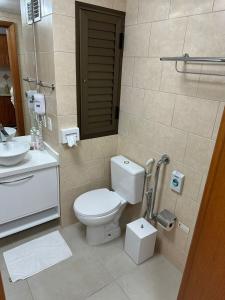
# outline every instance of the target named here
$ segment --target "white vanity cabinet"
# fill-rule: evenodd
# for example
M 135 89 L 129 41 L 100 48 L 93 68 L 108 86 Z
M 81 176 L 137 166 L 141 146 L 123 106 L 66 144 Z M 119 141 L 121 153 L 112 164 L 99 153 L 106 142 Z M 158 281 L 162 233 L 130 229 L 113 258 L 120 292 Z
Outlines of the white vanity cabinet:
M 57 168 L 53 167 L 49 168 L 8 177 L 0 179 L 0 224 L 12 221 L 16 219 L 22 218 L 31 214 L 34 214 L 47 209 L 54 207 L 58 205 L 58 179 Z
M 54 152 L 33 150 L 29 152 L 24 161 L 19 164 L 10 167 L 0 166 L 0 239 L 15 233 L 60 217 L 59 192 L 58 155 Z

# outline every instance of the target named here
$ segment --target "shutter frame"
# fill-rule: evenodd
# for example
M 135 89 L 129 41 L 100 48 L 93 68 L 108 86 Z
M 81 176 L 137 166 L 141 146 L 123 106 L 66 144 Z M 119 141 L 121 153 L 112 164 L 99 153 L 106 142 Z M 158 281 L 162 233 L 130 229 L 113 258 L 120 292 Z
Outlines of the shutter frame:
M 81 139 L 85 139 L 116 134 L 118 133 L 119 103 L 120 101 L 122 64 L 123 50 L 123 44 L 121 48 L 121 38 L 124 34 L 125 13 L 124 12 L 88 4 L 76 1 L 76 55 L 77 95 L 78 126 L 80 127 L 80 133 Z M 105 23 L 105 30 L 101 30 L 101 23 Z M 89 33 L 89 37 L 83 34 L 84 32 Z M 97 98 L 96 109 L 94 104 Z M 114 49 L 112 46 L 114 40 Z M 116 38 L 113 40 L 113 35 Z M 114 57 L 112 55 L 114 50 Z

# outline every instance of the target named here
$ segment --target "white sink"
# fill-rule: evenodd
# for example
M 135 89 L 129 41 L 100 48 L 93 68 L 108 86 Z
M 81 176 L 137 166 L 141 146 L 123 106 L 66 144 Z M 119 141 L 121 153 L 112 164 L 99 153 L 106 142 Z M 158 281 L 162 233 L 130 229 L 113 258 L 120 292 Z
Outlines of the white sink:
M 0 143 L 0 165 L 9 166 L 15 165 L 19 163 L 23 160 L 30 149 L 30 145 L 28 143 L 15 141 L 16 142 L 11 141 L 9 142 L 4 143 Z

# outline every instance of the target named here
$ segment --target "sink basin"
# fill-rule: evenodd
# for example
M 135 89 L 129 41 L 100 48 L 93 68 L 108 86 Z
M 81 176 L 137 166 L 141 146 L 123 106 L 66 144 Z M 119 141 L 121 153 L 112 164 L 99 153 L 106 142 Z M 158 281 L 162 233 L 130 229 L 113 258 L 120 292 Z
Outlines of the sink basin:
M 17 164 L 21 162 L 23 160 L 30 149 L 30 145 L 28 143 L 22 142 L 15 141 L 17 142 L 15 142 L 11 141 L 13 142 L 0 143 L 0 165 L 8 166 L 12 166 Z

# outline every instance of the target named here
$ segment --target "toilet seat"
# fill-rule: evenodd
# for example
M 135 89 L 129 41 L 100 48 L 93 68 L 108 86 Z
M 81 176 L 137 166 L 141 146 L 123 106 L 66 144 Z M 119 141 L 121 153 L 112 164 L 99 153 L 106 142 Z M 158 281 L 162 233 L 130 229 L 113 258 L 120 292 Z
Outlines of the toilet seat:
M 107 190 L 109 189 L 104 188 L 102 189 L 97 189 L 83 194 L 77 198 L 74 204 L 74 209 L 76 213 L 82 216 L 89 217 L 99 217 L 107 215 L 112 213 L 118 210 L 123 202 L 124 200 L 117 193 Z

